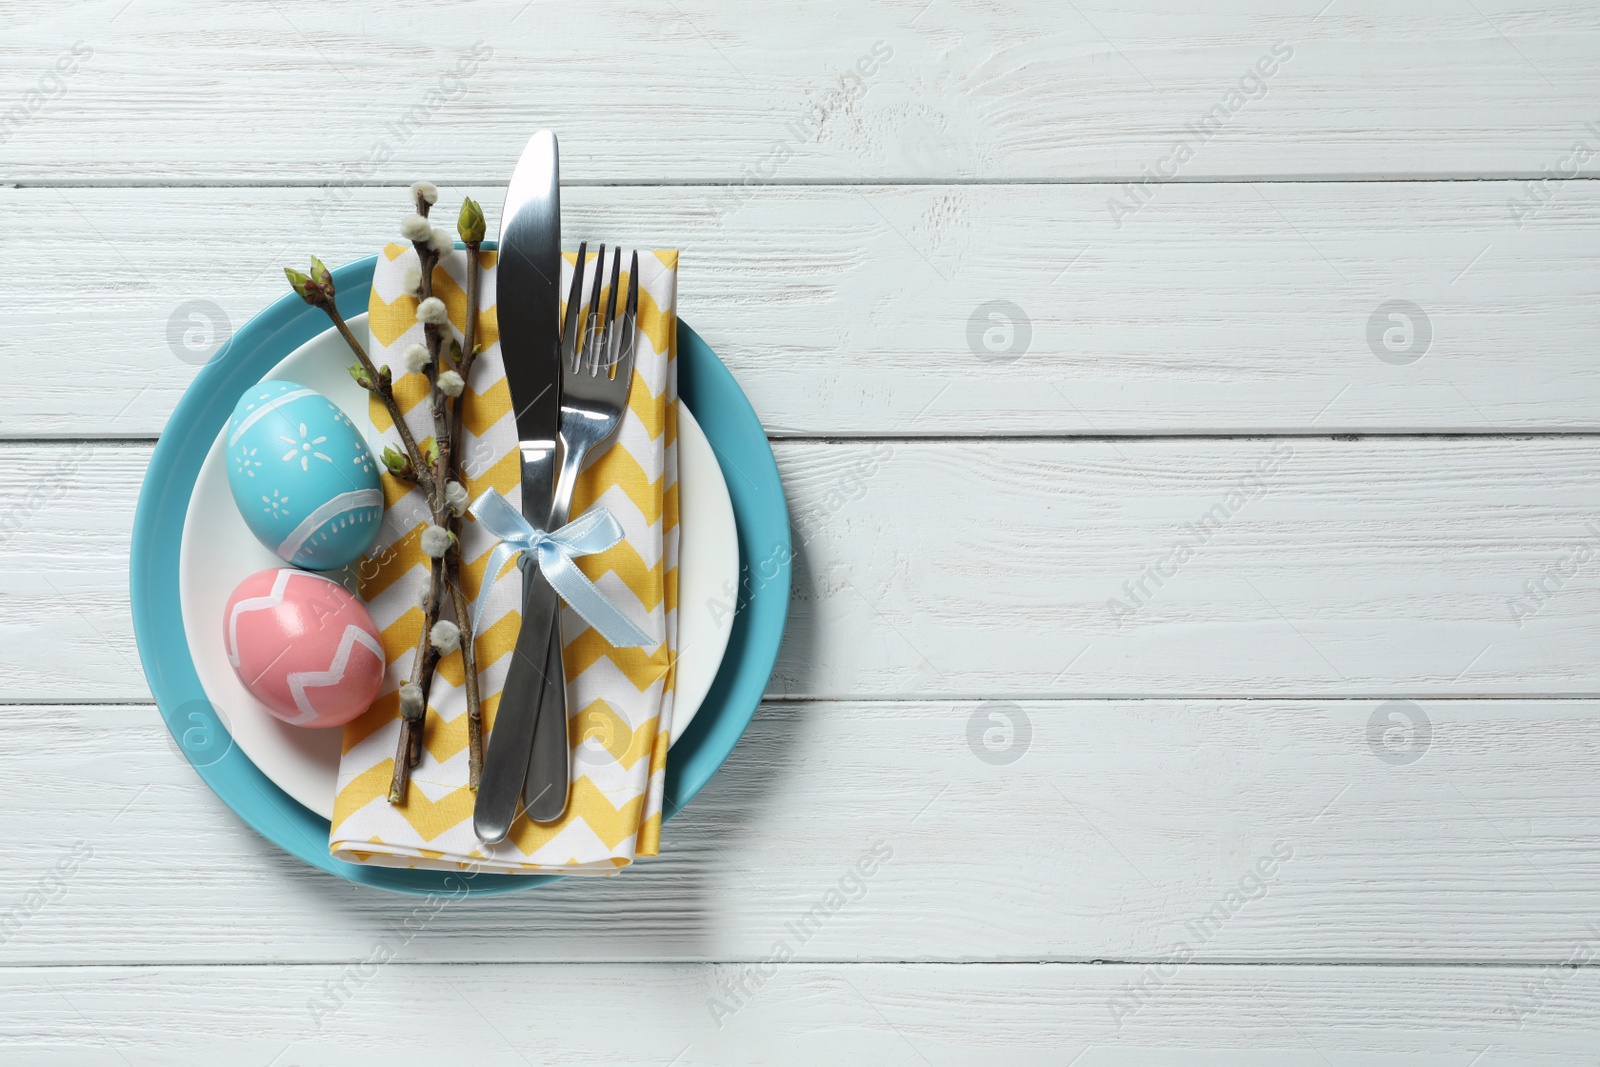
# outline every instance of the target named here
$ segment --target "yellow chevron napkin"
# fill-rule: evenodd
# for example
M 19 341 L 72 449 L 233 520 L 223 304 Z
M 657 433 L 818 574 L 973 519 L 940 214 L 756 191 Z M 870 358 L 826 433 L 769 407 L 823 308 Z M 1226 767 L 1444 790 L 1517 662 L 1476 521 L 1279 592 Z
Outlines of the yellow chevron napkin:
M 419 602 L 429 579 L 419 535 L 430 519 L 420 490 L 384 475 L 386 511 L 379 539 L 360 568 L 361 592 L 383 637 L 388 663 L 384 687 L 373 708 L 345 727 L 329 850 L 338 859 L 391 866 L 512 873 L 609 874 L 658 850 L 663 784 L 673 705 L 673 660 L 677 642 L 678 514 L 675 331 L 676 252 L 641 252 L 637 351 L 629 408 L 614 444 L 589 462 L 575 489 L 572 519 L 595 507 L 608 506 L 626 533 L 613 549 L 576 560 L 583 573 L 657 642 L 648 648 L 614 649 L 569 609 L 562 610 L 574 790 L 566 817 L 546 827 L 520 818 L 506 842 L 484 847 L 471 830 L 475 794 L 468 786 L 468 732 L 461 652 L 442 658 L 430 694 L 420 762 L 413 768 L 406 804 L 390 805 L 386 796 L 399 729 L 398 688 L 408 677 L 423 618 Z M 492 487 L 520 507 L 517 438 L 498 337 L 496 311 L 496 253 L 484 251 L 479 339 L 485 344 L 465 390 L 463 465 L 470 500 Z M 410 245 L 392 244 L 379 256 L 369 306 L 370 351 L 375 364 L 401 368 L 404 348 L 424 340 L 414 297 L 404 291 L 404 274 L 418 262 Z M 492 727 L 520 620 L 521 575 L 514 566 L 493 582 L 475 644 L 485 730 L 492 745 Z M 466 324 L 466 252 L 457 249 L 434 268 L 434 293 L 445 301 L 457 340 Z M 469 600 L 476 604 L 495 539 L 469 517 L 463 526 L 463 580 Z M 418 443 L 433 433 L 424 376 L 399 372 L 394 392 Z M 375 453 L 400 441 L 382 405 L 371 402 Z M 560 293 L 568 292 L 575 256 L 565 258 Z

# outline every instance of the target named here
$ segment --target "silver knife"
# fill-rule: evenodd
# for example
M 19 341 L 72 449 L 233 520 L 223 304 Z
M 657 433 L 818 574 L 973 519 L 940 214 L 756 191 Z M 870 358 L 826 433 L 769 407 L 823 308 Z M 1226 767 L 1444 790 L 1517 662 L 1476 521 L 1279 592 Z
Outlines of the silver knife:
M 521 458 L 521 506 L 524 517 L 537 529 L 545 529 L 551 510 L 559 418 L 560 346 L 560 211 L 557 140 L 551 131 L 541 130 L 530 139 L 511 178 L 502 218 L 496 286 L 499 337 L 515 418 Z M 558 602 L 536 565 L 524 557 L 522 624 L 491 732 L 474 812 L 474 832 L 482 842 L 493 844 L 506 838 L 516 819 L 539 716 L 549 635 Z M 565 739 L 565 707 L 562 699 L 561 732 Z

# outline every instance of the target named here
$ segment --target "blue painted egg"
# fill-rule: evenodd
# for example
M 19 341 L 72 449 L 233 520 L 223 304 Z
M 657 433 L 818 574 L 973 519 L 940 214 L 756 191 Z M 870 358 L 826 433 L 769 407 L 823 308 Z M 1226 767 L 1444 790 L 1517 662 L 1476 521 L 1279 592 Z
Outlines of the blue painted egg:
M 361 434 L 346 414 L 326 396 L 291 381 L 270 381 L 252 387 L 241 396 L 227 426 L 225 442 L 230 490 L 248 527 L 261 542 L 290 564 L 316 570 L 330 570 L 356 561 L 370 547 L 378 534 L 383 510 L 383 496 L 377 466 Z

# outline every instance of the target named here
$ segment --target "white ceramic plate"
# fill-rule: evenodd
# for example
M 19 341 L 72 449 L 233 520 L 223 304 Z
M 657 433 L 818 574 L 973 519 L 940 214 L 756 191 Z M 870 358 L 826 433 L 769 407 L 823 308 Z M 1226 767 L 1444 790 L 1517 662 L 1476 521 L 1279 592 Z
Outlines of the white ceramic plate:
M 221 622 L 227 599 L 240 580 L 260 570 L 285 564 L 252 536 L 237 510 L 228 487 L 222 433 L 218 435 L 200 471 L 188 509 L 180 552 L 180 599 L 188 648 L 206 695 L 242 751 L 287 794 L 326 819 L 332 817 L 342 730 L 296 728 L 274 717 L 243 686 L 226 661 Z M 679 403 L 680 537 L 679 653 L 672 742 L 688 727 L 717 674 L 731 629 L 718 605 L 726 604 L 739 579 L 737 532 L 730 498 L 713 450 L 688 409 Z M 344 370 L 350 359 L 342 341 L 331 328 L 290 354 L 265 378 L 297 381 L 328 396 L 360 426 L 368 426 L 367 395 Z M 357 337 L 366 335 L 366 315 L 350 320 Z

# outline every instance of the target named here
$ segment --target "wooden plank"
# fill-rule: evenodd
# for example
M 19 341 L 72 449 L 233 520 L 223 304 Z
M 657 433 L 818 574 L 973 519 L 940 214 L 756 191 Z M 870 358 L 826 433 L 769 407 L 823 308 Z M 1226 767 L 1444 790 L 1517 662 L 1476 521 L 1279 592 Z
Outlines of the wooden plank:
M 722 214 L 716 189 L 567 189 L 567 240 L 624 238 L 682 248 L 681 311 L 733 369 L 772 435 L 860 435 L 1290 433 L 1600 429 L 1600 378 L 1591 355 L 1600 342 L 1600 186 L 1574 182 L 1519 228 L 1506 203 L 1521 194 L 1516 183 L 1181 185 L 1167 188 L 1119 228 L 1106 210 L 1110 186 L 767 188 Z M 0 398 L 0 436 L 150 436 L 158 432 L 215 342 L 286 292 L 280 268 L 316 252 L 333 264 L 368 255 L 391 238 L 405 196 L 397 189 L 361 189 L 319 224 L 312 214 L 324 189 L 159 189 L 0 189 L 0 205 L 29 225 L 0 235 L 0 252 L 15 285 L 49 297 L 19 302 L 0 344 L 0 360 L 40 372 L 13 375 Z M 501 190 L 471 188 L 497 216 Z M 41 355 L 63 355 L 59 370 L 42 371 Z M 1392 319 L 1395 300 L 1418 308 Z
M 715 966 L 516 966 L 463 968 L 368 964 L 339 967 L 261 967 L 8 969 L 0 972 L 0 1026 L 12 1064 L 86 1064 L 234 1062 L 336 1065 L 376 1060 L 398 1065 L 459 1061 L 472 1063 L 661 1064 L 971 1063 L 1255 1067 L 1288 1062 L 1377 1063 L 1398 1059 L 1427 1067 L 1484 1064 L 1576 1065 L 1593 1063 L 1592 1019 L 1600 1004 L 1597 969 L 1184 967 L 1160 983 L 1143 1008 L 1114 1022 L 1111 1008 L 1142 972 L 1126 966 L 783 965 L 748 980 L 755 991 L 732 1013 L 714 1018 L 710 1006 L 725 1003 L 739 970 Z
M 777 450 L 799 546 L 787 639 L 770 689 L 792 696 L 1062 696 L 1267 695 L 1422 696 L 1596 694 L 1600 685 L 1592 650 L 1600 636 L 1600 580 L 1591 561 L 1600 544 L 1594 439 L 1279 439 L 1258 440 L 797 444 Z
M 1600 857 L 1590 845 L 1600 831 L 1600 706 L 1593 702 L 1166 701 L 777 703 L 765 705 L 721 772 L 663 832 L 663 855 L 603 882 L 572 880 L 505 897 L 424 907 L 425 901 L 357 887 L 312 870 L 245 828 L 191 771 L 151 707 L 8 706 L 0 717 L 0 821 L 0 963 L 16 964 L 339 963 L 365 959 L 375 940 L 406 929 L 404 960 L 430 963 L 763 960 L 781 938 L 800 961 L 1209 962 L 1565 964 L 1578 944 L 1600 945 Z
M 800 543 L 788 638 L 772 687 L 791 695 L 1343 695 L 1592 694 L 1600 690 L 1592 655 L 1599 588 L 1590 560 L 1598 541 L 1592 438 L 1523 441 L 1407 439 L 1154 440 L 1135 442 L 795 445 L 778 452 Z
M 1592 561 L 1600 535 L 1594 437 L 1532 439 L 1243 439 L 1091 441 L 779 443 L 776 450 L 795 530 L 794 578 L 787 634 L 769 692 L 787 697 L 1262 696 L 1571 696 L 1600 694 L 1593 650 L 1600 639 L 1600 581 Z M 13 501 L 0 560 L 7 610 L 0 618 L 0 687 L 13 701 L 145 700 L 128 613 L 126 561 L 136 496 L 151 449 L 142 442 L 0 446 L 0 497 Z
M 421 168 L 458 183 L 505 179 L 530 131 L 546 125 L 562 132 L 564 175 L 582 182 L 699 182 L 969 179 L 1126 181 L 1162 171 L 1185 181 L 1221 177 L 1536 177 L 1558 170 L 1598 115 L 1600 16 L 1580 0 L 1387 3 L 1345 0 L 1335 6 L 1242 0 L 1199 7 L 1170 1 L 984 4 L 833 0 L 790 11 L 686 0 L 658 13 L 619 3 L 528 6 L 521 0 L 389 9 L 379 20 L 361 3 L 296 0 L 230 13 L 224 26 L 196 34 L 192 9 L 176 0 L 142 0 L 132 13 L 106 2 L 88 17 L 79 9 L 29 1 L 8 12 L 3 110 L 22 109 L 0 150 L 6 177 L 25 181 L 410 182 Z M 49 76 L 61 58 L 70 70 L 58 83 Z M 1592 177 L 1600 157 L 1572 165 Z

